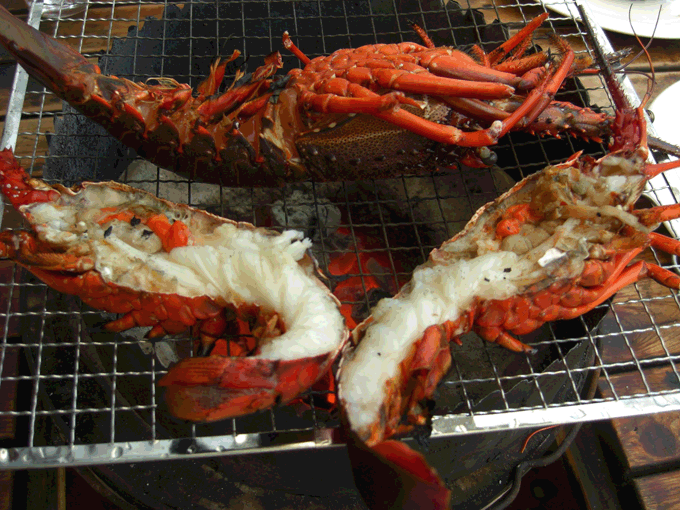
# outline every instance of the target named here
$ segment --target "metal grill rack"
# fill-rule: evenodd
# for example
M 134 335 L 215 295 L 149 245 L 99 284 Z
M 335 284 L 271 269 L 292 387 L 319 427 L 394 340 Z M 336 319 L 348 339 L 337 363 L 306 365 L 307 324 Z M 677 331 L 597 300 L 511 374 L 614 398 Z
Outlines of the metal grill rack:
M 15 421 L 16 442 L 0 450 L 0 468 L 77 465 L 306 448 L 330 448 L 337 444 L 338 419 L 310 400 L 305 408 L 280 407 L 251 416 L 207 425 L 189 425 L 167 416 L 157 382 L 174 359 L 190 354 L 191 339 L 171 338 L 151 344 L 134 331 L 121 336 L 102 332 L 100 325 L 110 318 L 48 288 L 22 270 L 5 263 L 0 284 L 3 334 L 0 346 L 0 394 L 17 394 L 16 408 L 0 411 L 0 419 Z M 302 183 L 279 189 L 223 189 L 184 179 L 146 163 L 62 107 L 61 102 L 30 79 L 25 96 L 19 71 L 8 107 L 4 143 L 16 144 L 16 154 L 29 171 L 53 181 L 118 179 L 175 201 L 205 208 L 236 220 L 302 230 L 315 241 L 315 253 L 323 269 L 338 253 L 370 251 L 387 256 L 383 279 L 402 283 L 431 250 L 456 233 L 477 208 L 496 197 L 513 182 L 582 148 L 595 155 L 603 153 L 601 145 L 572 139 L 553 140 L 513 134 L 498 147 L 499 169 L 458 169 L 419 176 L 406 176 L 374 182 Z M 255 67 L 269 52 L 281 49 L 287 70 L 300 63 L 281 48 L 280 35 L 287 29 L 298 46 L 311 57 L 368 43 L 418 40 L 407 22 L 421 23 L 438 45 L 497 44 L 545 9 L 541 3 L 494 0 L 490 2 L 389 1 L 332 1 L 228 2 L 82 2 L 83 11 L 40 15 L 42 3 L 36 2 L 29 15 L 33 23 L 92 58 L 106 71 L 138 80 L 168 75 L 194 86 L 206 75 L 212 57 L 239 49 Z M 531 339 L 539 355 L 510 354 L 469 335 L 463 347 L 453 346 L 453 369 L 440 389 L 432 423 L 433 438 L 592 420 L 680 409 L 680 380 L 677 369 L 680 335 L 677 294 L 645 281 L 623 292 L 585 317 L 544 327 Z M 553 14 L 534 40 L 547 47 L 550 31 L 563 35 L 580 54 L 591 53 L 593 42 L 576 20 Z M 571 83 L 559 96 L 573 102 L 596 103 L 610 113 L 613 109 L 599 77 Z M 653 182 L 651 200 L 666 201 L 671 189 L 663 177 Z M 583 390 L 585 379 L 598 376 L 600 393 L 594 398 Z M 659 263 L 677 271 L 676 262 L 660 253 L 647 254 Z M 19 225 L 16 214 L 6 206 L 2 228 Z M 379 241 L 380 248 L 361 248 L 364 237 Z M 333 236 L 340 228 L 349 233 L 349 241 L 339 242 Z M 608 50 L 606 39 L 598 31 L 596 43 Z M 366 311 L 375 296 L 360 297 Z M 371 275 L 361 270 L 357 275 L 364 280 Z

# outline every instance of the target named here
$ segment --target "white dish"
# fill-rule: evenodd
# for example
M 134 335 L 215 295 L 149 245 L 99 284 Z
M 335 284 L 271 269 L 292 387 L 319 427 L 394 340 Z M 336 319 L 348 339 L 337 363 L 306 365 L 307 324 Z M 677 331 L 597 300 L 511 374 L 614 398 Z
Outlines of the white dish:
M 652 103 L 649 108 L 654 114 L 654 119 L 653 126 L 659 137 L 672 144 L 680 146 L 680 131 L 678 128 L 678 118 L 680 118 L 680 88 L 680 82 L 677 82 L 666 88 Z
M 665 89 L 653 102 L 649 107 L 654 116 L 653 127 L 658 137 L 665 141 L 680 147 L 680 131 L 677 127 L 677 121 L 680 116 L 680 103 L 678 99 L 680 92 L 680 81 Z M 662 175 L 654 178 L 649 183 L 651 190 L 648 194 L 654 201 L 662 205 L 677 203 L 680 199 L 680 169 L 668 170 Z M 676 236 L 680 238 L 680 220 L 671 220 L 666 225 Z
M 587 5 L 595 22 L 604 29 L 625 34 L 633 35 L 634 32 L 641 37 L 652 37 L 662 39 L 680 39 L 680 0 L 639 0 L 635 1 L 623 0 L 578 0 L 582 3 Z M 567 0 L 541 0 L 544 6 L 563 15 L 581 19 L 575 2 Z M 661 14 L 656 32 L 655 27 L 660 8 Z M 629 16 L 629 9 L 632 9 Z

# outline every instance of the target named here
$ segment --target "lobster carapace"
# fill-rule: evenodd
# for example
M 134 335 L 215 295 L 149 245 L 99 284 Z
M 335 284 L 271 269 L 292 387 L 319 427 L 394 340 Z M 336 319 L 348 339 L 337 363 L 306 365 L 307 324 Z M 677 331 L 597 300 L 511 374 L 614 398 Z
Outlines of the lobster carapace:
M 610 119 L 605 115 L 552 99 L 566 77 L 583 66 L 565 42 L 555 38 L 556 53 L 549 59 L 547 51 L 525 56 L 533 33 L 547 17 L 546 13 L 534 19 L 526 27 L 488 54 L 477 48 L 474 58 L 450 47 L 435 47 L 423 32 L 424 43 L 378 44 L 337 51 L 327 56 L 308 60 L 286 34 L 283 43 L 303 61 L 305 68 L 292 70 L 285 78 L 273 76 L 281 66 L 281 56 L 275 51 L 254 73 L 237 72 L 235 80 L 226 92 L 218 93 L 226 63 L 212 65 L 209 78 L 194 90 L 167 77 L 140 83 L 101 74 L 99 68 L 77 52 L 21 22 L 0 5 L 0 42 L 34 77 L 151 162 L 168 169 L 209 182 L 238 186 L 276 186 L 297 180 L 352 180 L 432 170 L 439 163 L 446 165 L 462 157 L 468 164 L 492 161 L 487 148 L 509 131 L 516 129 L 552 135 L 566 133 L 598 140 L 610 134 Z

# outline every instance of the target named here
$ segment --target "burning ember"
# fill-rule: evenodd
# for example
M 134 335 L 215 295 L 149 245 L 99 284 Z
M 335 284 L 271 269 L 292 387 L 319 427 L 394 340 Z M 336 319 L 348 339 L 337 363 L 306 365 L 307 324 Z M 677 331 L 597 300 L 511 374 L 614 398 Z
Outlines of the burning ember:
M 332 257 L 327 267 L 333 281 L 332 292 L 342 302 L 341 310 L 350 330 L 367 317 L 370 309 L 381 298 L 394 296 L 405 281 L 397 281 L 397 275 L 402 273 L 399 261 L 391 258 L 388 252 L 381 247 L 378 242 L 356 228 L 352 231 L 341 226 L 335 233 L 333 241 L 340 253 Z

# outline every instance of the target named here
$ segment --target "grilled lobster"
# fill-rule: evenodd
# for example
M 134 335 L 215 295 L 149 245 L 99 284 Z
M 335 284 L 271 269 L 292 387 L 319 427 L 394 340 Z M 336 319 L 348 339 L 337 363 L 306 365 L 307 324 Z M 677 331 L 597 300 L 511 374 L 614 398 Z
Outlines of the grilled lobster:
M 555 40 L 560 56 L 550 60 L 545 52 L 524 56 L 534 30 L 546 19 L 547 13 L 531 21 L 524 29 L 489 54 L 476 50 L 478 61 L 456 49 L 437 47 L 420 31 L 426 45 L 411 43 L 369 45 L 309 60 L 284 34 L 284 44 L 305 63 L 305 68 L 292 70 L 284 79 L 272 77 L 281 65 L 280 54 L 274 53 L 252 74 L 237 73 L 235 82 L 225 93 L 217 94 L 227 63 L 212 66 L 209 78 L 194 91 L 168 78 L 157 78 L 154 85 L 101 75 L 98 67 L 88 62 L 82 55 L 23 23 L 0 5 L 0 42 L 35 78 L 154 164 L 207 181 L 238 186 L 271 186 L 299 180 L 351 180 L 430 170 L 439 162 L 445 164 L 457 156 L 451 146 L 475 149 L 462 156 L 468 163 L 490 162 L 488 147 L 513 128 L 554 135 L 568 133 L 597 140 L 610 134 L 610 120 L 606 115 L 551 100 L 566 77 L 583 64 L 574 64 L 574 53 L 563 40 Z
M 88 306 L 123 315 L 105 326 L 110 331 L 122 331 L 136 326 L 149 327 L 148 338 L 180 333 L 193 328 L 207 354 L 214 341 L 235 330 L 231 326 L 237 319 L 250 326 L 247 336 L 232 335 L 226 347 L 229 356 L 209 355 L 181 360 L 161 380 L 171 412 L 178 417 L 198 421 L 209 421 L 246 414 L 272 406 L 275 402 L 288 402 L 313 385 L 328 370 L 350 333 L 339 310 L 339 302 L 317 277 L 317 264 L 307 252 L 311 242 L 295 231 L 279 233 L 238 223 L 183 205 L 177 205 L 119 183 L 86 183 L 71 189 L 30 178 L 8 150 L 0 152 L 0 190 L 30 223 L 33 231 L 4 231 L 0 233 L 0 256 L 14 260 L 57 291 L 79 296 Z
M 430 398 L 451 364 L 450 341 L 460 343 L 460 335 L 473 330 L 486 340 L 518 352 L 533 350 L 514 336 L 530 333 L 547 322 L 578 317 L 604 302 L 622 288 L 646 277 L 672 289 L 680 289 L 680 276 L 653 263 L 633 259 L 649 246 L 680 256 L 680 242 L 653 231 L 662 222 L 680 217 L 680 203 L 639 210 L 633 208 L 648 181 L 662 172 L 680 166 L 680 161 L 650 165 L 643 106 L 631 109 L 612 73 L 605 76 L 617 110 L 611 151 L 598 160 L 580 153 L 526 178 L 496 200 L 480 208 L 461 232 L 430 253 L 428 261 L 414 270 L 412 278 L 394 298 L 380 300 L 370 317 L 353 329 L 352 339 L 342 356 L 338 374 L 339 398 L 352 438 L 371 449 L 396 470 L 411 472 L 435 500 L 434 508 L 445 508 L 448 491 L 420 457 L 389 437 L 427 422 L 422 401 Z

